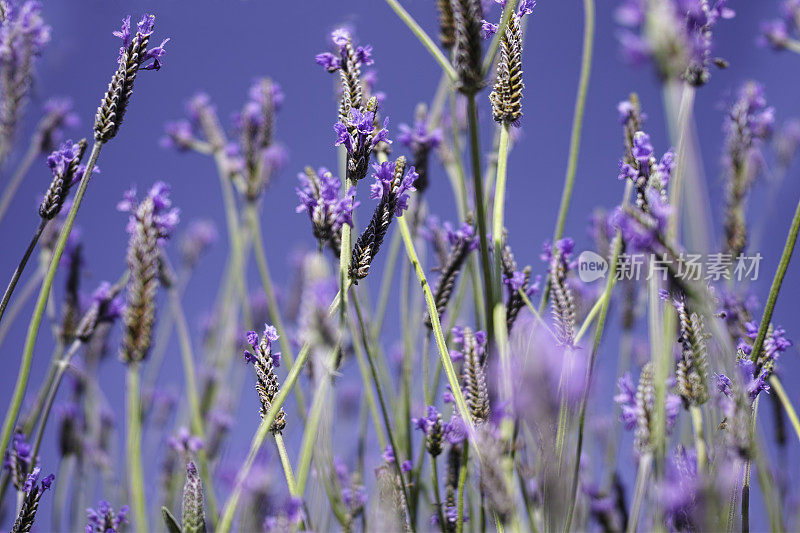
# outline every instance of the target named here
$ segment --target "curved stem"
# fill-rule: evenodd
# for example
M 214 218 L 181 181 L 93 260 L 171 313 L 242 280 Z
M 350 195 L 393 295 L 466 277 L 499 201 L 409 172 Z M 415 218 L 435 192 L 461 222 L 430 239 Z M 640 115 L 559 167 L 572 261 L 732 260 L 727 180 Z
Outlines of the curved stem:
M 800 421 L 796 412 L 781 382 L 777 376 L 773 374 L 770 378 L 770 383 L 781 403 L 799 439 L 800 439 Z
M 258 452 L 263 444 L 277 413 L 283 405 L 291 390 L 297 381 L 310 353 L 310 343 L 306 342 L 301 349 L 294 364 L 291 368 L 283 385 L 276 395 L 268 411 L 262 420 L 252 440 L 249 452 L 237 474 L 234 487 L 225 504 L 217 530 L 221 533 L 226 533 L 230 531 L 237 506 L 243 490 L 244 481 L 248 475 Z M 343 300 L 342 295 L 350 290 L 351 284 L 347 283 L 344 289 L 344 293 L 338 293 L 329 308 L 329 316 L 333 315 L 339 308 Z
M 141 441 L 142 429 L 141 422 L 142 408 L 140 396 L 140 368 L 139 363 L 133 362 L 127 365 L 126 395 L 127 413 L 127 444 L 126 448 L 129 483 L 129 489 L 135 525 L 137 533 L 145 533 L 149 530 L 145 504 L 143 468 L 141 454 Z
M 7 186 L 4 188 L 2 197 L 0 199 L 0 222 L 2 221 L 18 189 L 37 157 L 41 152 L 41 134 L 37 131 L 32 138 L 28 150 L 19 165 Z
M 66 219 L 63 225 L 46 274 L 43 281 L 31 321 L 28 328 L 25 345 L 18 375 L 10 406 L 6 413 L 0 439 L 0 450 L 7 449 L 10 439 L 25 393 L 33 357 L 33 351 L 38 332 L 58 265 L 63 254 L 70 233 L 87 188 L 102 147 L 102 142 L 98 141 L 93 146 L 92 151 L 83 176 Z
M 441 51 L 433 41 L 414 19 L 402 6 L 398 0 L 385 0 L 390 7 L 408 27 L 430 53 L 440 66 L 449 79 L 454 82 L 457 80 L 457 75 L 453 67 Z
M 29 244 L 20 262 L 14 272 L 0 304 L 0 322 L 1 322 L 11 297 L 32 253 L 36 246 L 40 237 L 48 222 L 46 219 L 42 219 Z
M 756 362 L 760 354 L 772 316 L 779 292 L 795 246 L 800 228 L 800 201 L 799 201 L 789 230 L 779 264 L 774 277 L 756 338 L 754 342 L 751 357 L 752 362 Z
M 269 316 L 277 330 L 283 356 L 290 367 L 294 364 L 294 358 L 290 340 L 284 327 L 277 299 L 272 281 L 265 251 L 263 237 L 256 210 L 254 205 L 250 204 L 246 207 L 248 222 L 251 231 L 256 260 L 263 288 L 267 298 Z M 296 387 L 295 392 L 298 405 L 298 410 L 302 417 L 305 418 L 306 408 L 304 396 L 300 387 Z
M 453 393 L 456 405 L 464 420 L 469 438 L 473 438 L 474 424 L 465 400 L 446 345 L 434 299 L 425 275 L 419 263 L 412 239 L 405 218 L 401 216 L 397 220 L 403 239 L 408 257 L 415 269 L 419 281 L 423 289 L 428 310 L 431 319 L 434 335 L 441 359 L 442 364 Z
M 584 0 L 584 28 L 581 67 L 577 94 L 575 103 L 567 167 L 557 220 L 553 238 L 553 243 L 562 238 L 565 223 L 574 185 L 580 148 L 581 136 L 592 63 L 595 23 L 595 0 Z M 548 279 L 545 287 L 539 309 L 541 315 L 549 295 L 550 284 Z

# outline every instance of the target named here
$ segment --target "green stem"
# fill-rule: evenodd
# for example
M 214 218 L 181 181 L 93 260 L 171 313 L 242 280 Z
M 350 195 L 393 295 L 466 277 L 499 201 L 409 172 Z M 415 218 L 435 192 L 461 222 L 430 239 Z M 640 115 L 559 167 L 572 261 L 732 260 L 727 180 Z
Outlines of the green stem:
M 573 190 L 577 169 L 586 100 L 587 96 L 592 63 L 595 23 L 595 0 L 584 0 L 584 28 L 581 67 L 579 81 L 574 110 L 567 167 L 557 220 L 553 238 L 553 244 L 562 238 L 568 210 Z M 550 284 L 548 279 L 539 308 L 539 313 L 541 314 L 549 296 Z
M 438 520 L 442 531 L 444 531 L 445 525 L 444 515 L 441 500 L 437 462 L 437 458 L 435 456 L 431 456 L 431 482 L 434 493 L 434 498 Z
M 610 304 L 611 295 L 616 283 L 616 275 L 617 265 L 622 248 L 622 241 L 621 232 L 618 230 L 614 241 L 610 267 L 608 271 L 605 289 L 594 308 L 597 308 L 599 303 L 599 314 L 589 361 L 587 366 L 584 388 L 579 409 L 578 424 L 578 434 L 572 481 L 565 527 L 565 532 L 569 531 L 571 526 L 576 502 L 580 465 L 580 459 L 582 452 L 586 414 L 590 389 L 592 381 L 594 367 L 598 353 Z M 622 205 L 627 205 L 633 183 L 629 181 L 626 185 L 623 196 Z M 582 332 L 591 320 L 588 316 L 581 329 Z M 575 342 L 577 343 L 581 335 L 580 331 Z
M 697 471 L 702 474 L 705 470 L 707 459 L 707 452 L 704 437 L 702 412 L 698 406 L 692 405 L 689 409 L 692 423 L 697 457 Z
M 34 291 L 41 282 L 43 273 L 42 269 L 38 269 L 33 277 L 28 280 L 23 286 L 14 303 L 8 310 L 8 317 L 6 317 L 6 322 L 0 325 L 0 345 L 1 347 L 10 329 L 16 318 L 33 295 Z
M 405 218 L 401 216 L 396 220 L 400 228 L 408 257 L 415 269 L 419 281 L 424 292 L 429 315 L 431 319 L 434 335 L 442 364 L 453 393 L 456 405 L 467 427 L 467 434 L 471 440 L 474 436 L 474 424 L 465 400 L 446 345 L 434 299 L 425 275 L 419 263 L 412 239 Z
M 468 98 L 468 111 L 473 181 L 477 224 L 478 227 L 481 263 L 484 283 L 487 334 L 491 340 L 493 337 L 492 309 L 494 304 L 491 267 L 488 244 L 486 217 L 486 210 L 484 202 L 483 187 L 481 172 L 480 149 L 476 96 L 472 93 Z
M 779 264 L 773 280 L 759 328 L 757 336 L 754 342 L 751 357 L 752 362 L 756 362 L 760 354 L 772 316 L 779 292 L 795 246 L 800 228 L 800 201 L 799 201 L 789 230 Z
M 465 441 L 463 446 L 462 463 L 459 472 L 457 491 L 457 503 L 458 507 L 457 512 L 456 533 L 463 533 L 464 516 L 464 496 L 466 481 L 468 470 L 468 457 L 469 447 L 467 442 Z
M 770 383 L 785 410 L 788 417 L 799 439 L 800 439 L 800 421 L 794 408 L 779 378 L 773 374 L 770 378 Z
M 2 221 L 18 189 L 37 157 L 41 152 L 40 148 L 42 143 L 41 134 L 38 130 L 33 136 L 25 155 L 13 175 L 12 178 L 6 186 L 0 199 L 0 221 Z
M 689 129 L 690 119 L 694 102 L 695 88 L 685 83 L 682 93 L 678 116 L 678 148 L 676 169 L 670 179 L 670 196 L 669 201 L 674 213 L 669 219 L 667 234 L 668 241 L 676 242 L 680 229 L 680 220 L 683 185 L 688 155 L 688 145 L 690 134 Z
M 149 529 L 145 505 L 144 484 L 144 479 L 141 454 L 141 443 L 142 429 L 141 422 L 142 408 L 140 396 L 140 363 L 132 362 L 127 365 L 126 397 L 127 401 L 127 462 L 129 481 L 129 489 L 135 525 L 137 533 L 146 533 Z
M 408 489 L 405 477 L 400 466 L 400 457 L 396 439 L 393 434 L 391 422 L 388 412 L 372 354 L 370 349 L 367 335 L 367 331 L 357 296 L 353 292 L 352 300 L 356 313 L 359 324 L 359 327 L 372 378 L 377 394 L 383 420 L 386 429 L 390 444 L 396 455 L 393 465 L 401 485 L 404 498 L 406 502 L 410 505 L 411 501 L 409 497 Z M 412 511 L 409 507 L 408 512 L 408 526 L 412 531 L 416 528 L 410 519 Z
M 742 524 L 742 533 L 749 533 L 749 501 L 751 478 L 751 459 L 749 455 L 746 460 L 744 478 L 742 486 L 741 504 Z M 758 395 L 753 404 L 751 411 L 751 423 L 749 429 L 749 439 L 751 448 L 755 446 L 755 431 L 759 399 Z
M 326 404 L 327 392 L 329 387 L 330 379 L 328 376 L 322 376 L 312 401 L 311 410 L 305 426 L 302 443 L 300 449 L 300 455 L 297 472 L 297 492 L 301 497 L 304 493 L 314 450 L 317 433 L 322 414 L 322 410 Z
M 645 494 L 647 490 L 647 483 L 652 462 L 652 455 L 647 453 L 640 457 L 635 488 L 634 497 L 628 523 L 627 533 L 634 533 L 637 531 L 639 518 Z
M 444 72 L 451 81 L 455 82 L 457 79 L 457 75 L 451 64 L 433 41 L 414 19 L 402 6 L 397 0 L 385 0 L 390 7 L 408 27 L 439 64 Z
M 10 406 L 6 413 L 0 439 L 0 450 L 6 450 L 24 398 L 33 357 L 33 350 L 52 284 L 76 217 L 101 150 L 103 143 L 98 140 L 93 146 L 85 171 L 74 198 L 72 206 L 63 225 L 46 274 L 43 281 L 31 321 L 28 328 L 22 359 Z
M 187 320 L 182 307 L 176 287 L 172 286 L 169 290 L 169 297 L 172 314 L 176 323 L 187 394 L 189 402 L 191 422 L 193 433 L 201 439 L 205 439 L 205 432 L 201 408 L 201 404 L 197 390 L 197 383 L 193 352 Z M 197 455 L 203 481 L 206 487 L 205 491 L 209 515 L 212 519 L 212 523 L 216 523 L 218 509 L 207 458 L 205 451 L 201 449 Z
M 267 298 L 268 308 L 270 318 L 277 330 L 283 356 L 286 360 L 287 365 L 291 367 L 294 361 L 290 339 L 284 327 L 268 264 L 264 246 L 263 236 L 259 222 L 257 213 L 254 205 L 250 204 L 247 207 L 247 218 L 253 236 L 252 240 L 257 264 L 263 288 Z M 295 392 L 298 405 L 298 410 L 305 419 L 306 407 L 304 397 L 300 387 L 296 387 Z
M 276 432 L 274 435 L 280 458 L 287 482 L 289 492 L 292 497 L 298 497 L 299 495 L 298 490 L 292 470 L 281 432 Z
M 42 219 L 29 244 L 20 262 L 14 272 L 11 280 L 0 303 L 0 322 L 1 322 L 11 297 L 32 253 L 36 246 L 40 237 L 48 222 L 46 219 Z
M 234 487 L 225 504 L 217 530 L 221 533 L 226 533 L 230 531 L 236 509 L 243 490 L 244 481 L 249 474 L 257 454 L 261 447 L 278 412 L 283 405 L 290 391 L 297 381 L 310 353 L 310 343 L 306 342 L 301 349 L 294 364 L 291 368 L 283 385 L 274 398 L 269 410 L 263 418 L 252 440 L 248 455 L 237 474 Z M 329 316 L 333 315 L 339 308 L 342 302 L 342 295 L 350 290 L 351 284 L 347 283 L 345 287 L 344 293 L 338 293 L 329 308 Z

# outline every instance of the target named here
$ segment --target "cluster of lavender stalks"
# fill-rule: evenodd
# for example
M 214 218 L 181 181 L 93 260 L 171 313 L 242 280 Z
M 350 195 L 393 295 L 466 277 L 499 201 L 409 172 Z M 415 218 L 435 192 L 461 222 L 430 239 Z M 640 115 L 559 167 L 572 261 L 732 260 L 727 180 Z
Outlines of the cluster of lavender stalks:
M 308 217 L 316 250 L 293 257 L 293 276 L 278 287 L 270 272 L 260 218 L 262 197 L 288 160 L 275 128 L 284 95 L 275 80 L 258 78 L 230 128 L 224 127 L 208 94 L 196 94 L 187 104 L 187 118 L 166 124 L 164 147 L 210 158 L 218 174 L 230 248 L 216 298 L 200 335 L 191 333 L 181 300 L 204 253 L 218 238 L 211 221 L 192 221 L 180 239 L 175 266 L 167 249 L 180 220 L 166 183 L 154 183 L 143 196 L 128 190 L 117 206 L 127 217 L 128 250 L 120 270 L 84 296 L 82 242 L 74 224 L 104 145 L 119 135 L 139 70 L 160 70 L 167 40 L 153 45 L 154 16 L 123 20 L 117 66 L 95 116 L 90 140 L 63 140 L 64 130 L 78 128 L 78 119 L 65 98 L 47 102 L 27 152 L 0 191 L 0 222 L 21 182 L 44 155 L 53 177 L 38 209 L 40 221 L 0 303 L 0 344 L 39 287 L 1 437 L 5 458 L 0 485 L 1 518 L 14 532 L 31 531 L 43 497 L 51 499 L 50 530 L 144 531 L 357 531 L 749 530 L 751 475 L 758 477 L 765 518 L 773 531 L 798 528 L 796 493 L 771 465 L 760 401 L 769 402 L 778 452 L 800 434 L 800 422 L 782 383 L 778 357 L 792 345 L 772 315 L 800 227 L 799 202 L 766 301 L 760 305 L 733 265 L 762 239 L 763 227 L 751 221 L 746 199 L 766 174 L 785 177 L 800 144 L 800 123 L 791 120 L 779 129 L 759 83 L 745 83 L 724 111 L 725 224 L 707 227 L 692 115 L 694 96 L 727 61 L 712 56 L 714 27 L 734 14 L 723 0 L 623 0 L 616 12 L 623 55 L 633 63 L 652 66 L 663 86 L 674 149 L 657 152 L 648 136 L 643 105 L 634 93 L 619 104 L 620 153 L 607 161 L 609 186 L 617 172 L 621 202 L 591 217 L 592 247 L 609 262 L 607 278 L 593 285 L 579 280 L 574 241 L 562 235 L 575 180 L 594 38 L 594 0 L 586 0 L 583 55 L 563 194 L 552 239 L 544 244 L 541 266 L 518 266 L 512 248 L 515 238 L 504 225 L 508 157 L 522 120 L 524 33 L 535 8 L 534 0 L 437 0 L 438 45 L 396 0 L 386 1 L 443 69 L 436 95 L 393 137 L 372 66 L 372 46 L 358 44 L 351 30 L 337 29 L 316 62 L 337 81 L 330 169 L 315 160 L 299 174 L 297 212 Z M 51 35 L 36 1 L 0 1 L 0 170 L 4 173 L 24 113 L 36 61 Z M 800 53 L 800 1 L 785 0 L 783 18 L 763 25 L 764 45 Z M 593 390 L 598 359 L 617 356 L 619 424 L 588 402 L 610 391 Z M 114 351 L 126 369 L 124 430 L 120 432 L 102 388 L 124 386 L 98 378 Z M 46 316 L 56 343 L 44 383 L 28 388 L 37 335 Z M 227 449 L 239 402 L 260 421 L 245 459 Z M 432 181 L 449 179 L 459 220 L 440 224 L 426 190 Z M 157 379 L 175 335 L 184 373 L 183 394 L 168 394 Z M 690 251 L 729 258 L 712 280 L 688 276 Z M 627 258 L 643 253 L 642 273 L 669 259 L 656 276 L 626 277 Z M 383 320 L 398 285 L 399 325 Z M 56 444 L 41 440 L 55 407 Z M 261 287 L 252 292 L 246 276 L 254 258 Z M 55 446 L 58 464 L 40 461 L 42 446 Z M 495 121 L 493 147 L 481 147 L 488 120 Z M 64 290 L 50 294 L 57 279 Z

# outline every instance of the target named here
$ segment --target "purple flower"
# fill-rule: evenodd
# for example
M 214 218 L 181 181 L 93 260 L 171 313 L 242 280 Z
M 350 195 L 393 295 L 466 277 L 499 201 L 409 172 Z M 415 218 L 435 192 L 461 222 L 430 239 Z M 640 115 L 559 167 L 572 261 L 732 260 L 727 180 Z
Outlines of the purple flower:
M 462 418 L 458 414 L 454 413 L 451 418 L 450 422 L 445 425 L 444 434 L 445 439 L 451 444 L 460 444 L 466 439 L 467 433 L 466 435 L 467 430 L 466 426 Z
M 394 215 L 400 217 L 408 207 L 409 193 L 416 190 L 413 185 L 418 176 L 413 166 L 411 167 L 402 179 L 396 182 L 395 177 L 396 162 L 387 161 L 377 165 L 373 165 L 375 172 L 373 175 L 376 181 L 370 187 L 370 198 L 390 202 L 395 201 Z
M 391 445 L 387 445 L 382 455 L 383 460 L 388 463 L 394 463 L 396 459 L 394 452 L 394 451 Z
M 167 148 L 174 149 L 178 151 L 187 151 L 193 146 L 196 141 L 194 129 L 191 123 L 186 120 L 180 120 L 166 123 L 164 127 L 165 134 L 161 139 L 160 143 L 162 147 Z
M 348 118 L 345 122 L 339 121 L 334 124 L 334 130 L 337 135 L 335 146 L 344 145 L 350 156 L 361 156 L 368 155 L 380 142 L 393 143 L 388 137 L 388 116 L 384 120 L 383 127 L 375 126 L 375 113 L 370 111 L 362 112 L 353 107 Z
M 330 72 L 334 72 L 338 70 L 346 63 L 348 53 L 347 49 L 348 45 L 351 41 L 351 36 L 349 31 L 343 28 L 338 28 L 331 33 L 331 39 L 338 52 L 338 56 L 329 52 L 318 54 L 315 58 L 316 63 L 323 67 Z M 358 66 L 363 65 L 370 66 L 373 62 L 371 55 L 373 49 L 370 45 L 356 47 L 353 52 Z
M 97 509 L 89 508 L 86 510 L 88 523 L 85 529 L 86 533 L 102 533 L 118 531 L 122 525 L 128 523 L 127 516 L 129 512 L 129 506 L 125 505 L 120 508 L 116 513 L 107 500 L 100 500 L 97 505 Z
M 499 24 L 494 24 L 485 20 L 482 20 L 482 25 L 483 35 L 484 39 L 488 39 L 493 37 L 497 32 L 499 28 Z
M 614 400 L 621 408 L 620 420 L 624 423 L 627 430 L 633 429 L 636 425 L 639 414 L 639 410 L 636 404 L 636 390 L 630 372 L 626 372 L 618 381 L 618 386 L 619 390 L 618 394 L 614 396 Z
M 141 208 L 145 202 L 152 202 L 153 206 L 152 219 L 153 226 L 162 240 L 170 237 L 179 221 L 179 208 L 173 208 L 170 193 L 171 188 L 168 184 L 159 181 L 154 184 L 141 202 L 136 202 L 136 188 L 132 188 L 125 193 L 122 200 L 117 205 L 117 211 L 130 213 L 129 221 L 125 231 L 132 235 L 135 229 Z
M 204 448 L 204 443 L 202 439 L 196 436 L 192 435 L 186 427 L 180 427 L 176 436 L 170 436 L 167 440 L 168 445 L 175 451 L 184 455 L 190 454 L 192 455 L 197 453 L 200 449 Z
M 430 131 L 426 120 L 416 120 L 413 128 L 405 124 L 400 124 L 398 128 L 400 132 L 397 138 L 399 142 L 412 151 L 425 150 L 431 150 L 436 148 L 440 145 L 442 138 L 442 132 L 440 127 Z

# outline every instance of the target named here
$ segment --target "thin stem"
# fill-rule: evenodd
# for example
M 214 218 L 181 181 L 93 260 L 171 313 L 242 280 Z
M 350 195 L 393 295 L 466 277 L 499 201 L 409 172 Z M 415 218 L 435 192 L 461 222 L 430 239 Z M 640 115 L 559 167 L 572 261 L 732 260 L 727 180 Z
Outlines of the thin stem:
M 276 395 L 268 411 L 262 420 L 252 440 L 249 452 L 236 477 L 235 485 L 225 504 L 217 530 L 221 533 L 226 533 L 230 531 L 237 506 L 242 493 L 244 481 L 249 474 L 257 454 L 261 447 L 278 412 L 286 400 L 290 391 L 297 381 L 310 353 L 310 343 L 306 342 L 301 349 L 294 364 L 291 368 L 283 385 Z M 338 293 L 329 308 L 329 316 L 333 315 L 339 308 L 343 300 L 342 295 L 350 290 L 351 284 L 346 283 L 344 293 Z
M 498 151 L 497 176 L 495 188 L 495 195 L 492 232 L 494 243 L 494 250 L 499 251 L 503 245 L 503 238 L 507 168 L 509 141 L 509 124 L 503 123 L 500 130 L 500 137 Z M 498 290 L 501 288 L 501 255 L 499 252 L 495 254 L 495 285 Z
M 0 439 L 0 450 L 7 449 L 13 429 L 19 413 L 25 393 L 33 357 L 33 350 L 52 284 L 70 233 L 87 188 L 102 147 L 102 142 L 98 141 L 94 145 L 83 176 L 80 183 L 67 217 L 63 225 L 46 274 L 43 281 L 31 321 L 28 328 L 22 359 L 11 403 L 6 413 Z
M 300 457 L 298 463 L 296 492 L 301 498 L 304 493 L 312 459 L 317 431 L 321 418 L 323 409 L 326 403 L 327 396 L 330 380 L 329 376 L 322 376 L 313 398 L 310 412 L 304 430 L 302 443 L 300 449 Z
M 674 243 L 679 235 L 680 227 L 680 220 L 683 185 L 688 155 L 687 145 L 690 137 L 689 125 L 694 101 L 695 89 L 688 84 L 684 84 L 678 115 L 678 149 L 676 167 L 670 179 L 670 196 L 669 201 L 674 213 L 669 219 L 667 231 L 667 240 Z
M 474 424 L 465 400 L 446 345 L 434 299 L 425 275 L 420 265 L 405 218 L 401 216 L 396 219 L 400 228 L 408 257 L 415 269 L 419 281 L 423 290 L 437 346 L 446 375 L 454 396 L 456 405 L 467 427 L 467 435 L 473 439 Z
M 274 436 L 282 465 L 287 482 L 289 492 L 292 497 L 298 497 L 299 495 L 298 490 L 292 470 L 281 432 L 275 432 Z
M 473 185 L 475 200 L 476 215 L 479 237 L 481 264 L 483 275 L 485 296 L 486 323 L 489 339 L 493 338 L 492 309 L 494 302 L 489 253 L 486 218 L 486 210 L 484 202 L 483 187 L 481 172 L 480 149 L 476 96 L 472 93 L 468 98 L 468 111 L 473 181 Z
M 698 406 L 692 405 L 689 409 L 692 423 L 697 457 L 697 471 L 703 473 L 705 470 L 707 459 L 707 454 L 704 436 L 702 412 Z
M 42 219 L 29 244 L 20 262 L 14 272 L 0 304 L 0 322 L 1 322 L 11 297 L 32 253 L 36 246 L 40 237 L 48 222 L 46 219 Z
M 553 244 L 562 238 L 568 210 L 573 190 L 577 169 L 586 100 L 588 91 L 592 62 L 595 25 L 595 0 L 584 0 L 584 28 L 581 67 L 579 81 L 574 110 L 567 167 L 557 220 L 553 238 Z M 539 308 L 540 315 L 549 299 L 550 283 L 548 277 Z
M 606 291 L 604 290 L 587 315 L 584 320 L 576 335 L 575 334 L 574 344 L 577 345 L 603 306 L 606 299 Z M 613 277 L 613 271 L 609 271 L 610 277 Z
M 0 222 L 2 221 L 18 189 L 37 157 L 41 152 L 42 138 L 39 130 L 32 137 L 28 150 L 13 175 L 7 186 L 4 188 L 2 197 L 0 199 Z
M 193 433 L 201 439 L 205 439 L 205 432 L 200 401 L 196 385 L 197 383 L 193 352 L 187 320 L 182 307 L 177 290 L 174 286 L 169 289 L 169 299 L 173 317 L 175 318 L 182 361 L 190 410 L 190 416 Z M 205 451 L 201 449 L 197 455 L 200 464 L 202 477 L 206 487 L 206 496 L 209 514 L 212 518 L 212 522 L 216 523 L 217 515 L 217 503 L 209 470 L 207 457 Z
M 459 472 L 457 491 L 457 503 L 458 507 L 457 512 L 456 533 L 463 533 L 464 515 L 464 496 L 466 481 L 468 470 L 468 457 L 469 447 L 466 441 L 463 446 L 462 463 Z
M 650 472 L 652 461 L 652 455 L 647 453 L 640 458 L 637 475 L 635 488 L 634 497 L 628 523 L 627 533 L 633 533 L 637 532 L 639 517 L 647 487 L 647 482 Z
M 616 283 L 616 275 L 617 265 L 622 248 L 621 233 L 618 229 L 613 246 L 613 251 L 605 289 L 592 311 L 599 306 L 598 320 L 589 361 L 587 367 L 583 393 L 579 409 L 578 434 L 575 461 L 572 478 L 571 493 L 565 526 L 565 532 L 570 530 L 577 496 L 577 490 L 584 434 L 588 398 L 592 381 L 594 368 L 610 304 L 611 295 Z M 622 206 L 627 205 L 632 187 L 632 183 L 628 181 L 623 194 Z M 590 312 L 576 338 L 576 344 L 582 333 L 588 326 L 592 312 Z
M 797 240 L 798 232 L 800 229 L 800 200 L 798 203 L 786 240 L 779 264 L 773 280 L 759 328 L 757 336 L 754 342 L 751 357 L 752 362 L 756 362 L 760 354 L 772 316 L 781 286 Z
M 56 370 L 52 383 L 48 388 L 46 399 L 43 405 L 41 419 L 38 428 L 34 443 L 32 457 L 38 457 L 42 439 L 47 422 L 62 378 L 74 355 L 83 344 L 80 340 L 74 340 L 66 353 L 56 363 Z
M 127 401 L 127 444 L 126 448 L 129 483 L 129 490 L 137 533 L 145 533 L 149 530 L 145 504 L 143 468 L 141 454 L 141 443 L 142 429 L 141 422 L 142 408 L 140 396 L 140 363 L 132 362 L 127 365 L 126 395 Z
M 389 251 L 383 273 L 380 287 L 378 303 L 377 305 L 371 334 L 374 340 L 378 338 L 382 329 L 385 317 L 391 287 L 401 243 L 401 235 L 397 232 L 393 232 L 390 244 Z
M 0 345 L 1 347 L 10 329 L 16 318 L 33 295 L 34 291 L 41 282 L 43 274 L 43 269 L 37 269 L 35 275 L 28 280 L 23 286 L 20 293 L 18 293 L 18 297 L 8 310 L 9 314 L 5 322 L 0 327 Z
M 741 503 L 742 525 L 742 533 L 749 533 L 749 501 L 751 478 L 751 459 L 749 455 L 746 460 L 745 467 L 744 478 L 742 486 Z M 755 430 L 759 400 L 759 397 L 757 396 L 752 406 L 751 413 L 751 423 L 749 429 L 749 435 L 750 447 L 755 446 Z
M 367 335 L 367 331 L 357 296 L 353 292 L 352 300 L 359 323 L 359 327 L 362 339 L 374 385 L 376 390 L 383 420 L 385 425 L 390 444 L 397 455 L 393 465 L 400 482 L 405 501 L 410 504 L 408 490 L 404 475 L 400 466 L 400 462 L 399 450 L 396 439 L 393 434 L 391 422 L 386 405 L 373 357 L 370 350 Z M 411 515 L 411 509 L 408 509 L 408 525 L 412 531 L 416 528 L 410 519 Z
M 435 456 L 431 456 L 431 482 L 434 493 L 434 498 L 437 514 L 438 522 L 443 532 L 444 531 L 445 523 L 443 510 L 441 500 L 437 462 L 437 458 Z
M 800 439 L 800 421 L 794 408 L 780 380 L 774 373 L 770 378 L 770 383 L 785 410 L 788 417 L 799 439 Z
M 263 236 L 259 222 L 257 213 L 254 205 L 250 204 L 247 208 L 247 217 L 251 232 L 255 255 L 263 289 L 266 294 L 270 319 L 277 330 L 283 356 L 289 366 L 293 365 L 294 359 L 290 340 L 284 327 L 268 264 L 264 246 Z M 304 419 L 306 410 L 304 397 L 300 387 L 296 387 L 295 392 L 298 405 L 298 410 Z
M 457 75 L 454 69 L 448 60 L 434 42 L 407 11 L 402 6 L 398 0 L 385 0 L 390 7 L 408 27 L 439 64 L 444 72 L 451 81 L 455 82 L 457 79 Z

